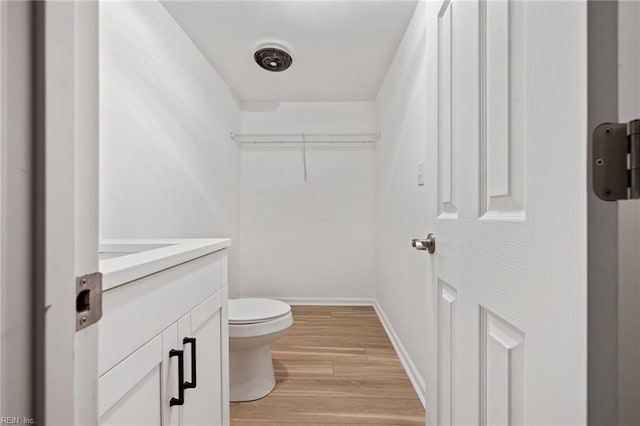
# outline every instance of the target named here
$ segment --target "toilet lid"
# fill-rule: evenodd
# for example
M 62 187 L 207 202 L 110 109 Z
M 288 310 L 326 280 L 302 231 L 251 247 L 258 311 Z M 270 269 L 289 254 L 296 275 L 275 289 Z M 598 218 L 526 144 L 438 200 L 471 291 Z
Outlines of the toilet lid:
M 228 304 L 228 315 L 229 323 L 236 324 L 247 324 L 265 322 L 288 314 L 292 308 L 286 303 L 276 300 L 257 298 L 241 298 L 239 299 L 229 299 Z

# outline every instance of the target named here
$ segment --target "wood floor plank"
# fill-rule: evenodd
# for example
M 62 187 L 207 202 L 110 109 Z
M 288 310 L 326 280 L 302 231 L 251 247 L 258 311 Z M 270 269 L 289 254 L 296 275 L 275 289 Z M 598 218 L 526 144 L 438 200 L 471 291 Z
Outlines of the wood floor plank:
M 295 422 L 273 422 L 253 421 L 250 420 L 246 421 L 236 421 L 232 424 L 235 426 L 293 426 L 291 425 L 300 426 L 365 426 L 369 426 L 368 424 L 356 423 L 328 423 L 324 422 L 318 423 L 311 423 L 303 422 L 305 423 Z M 402 426 L 399 424 L 388 424 L 385 426 Z
M 366 317 L 350 316 L 339 316 L 341 317 L 321 318 L 308 319 L 304 321 L 307 327 L 381 327 L 379 320 L 375 317 L 370 318 Z
M 364 378 L 360 377 L 356 378 L 323 377 L 321 378 L 298 378 L 281 380 L 271 394 L 273 396 L 292 396 L 343 397 L 410 399 L 416 397 L 408 378 Z
M 310 360 L 327 360 L 331 361 L 335 359 L 367 360 L 367 355 L 364 348 L 352 347 L 344 347 L 346 348 L 334 347 L 306 346 L 296 346 L 298 345 L 286 346 L 279 345 L 272 347 L 271 351 L 273 360 L 287 359 Z
M 291 328 L 287 334 L 289 336 L 330 336 L 336 338 L 353 336 L 355 329 L 357 329 L 358 336 L 373 336 L 386 337 L 385 331 L 380 327 L 371 326 L 363 327 L 344 326 L 339 325 L 334 327 L 328 326 L 310 326 Z
M 291 377 L 308 377 L 329 376 L 333 376 L 333 366 L 331 360 L 309 360 L 287 359 L 279 359 L 273 361 L 274 369 L 274 374 L 278 377 L 284 378 Z
M 377 348 L 369 347 L 365 348 L 366 356 L 369 361 L 398 361 L 398 356 L 393 348 Z
M 406 425 L 424 425 L 424 416 L 423 409 L 417 398 L 411 399 L 333 397 L 285 397 L 271 396 L 249 403 L 241 404 L 236 411 L 235 420 L 249 420 L 304 423 L 354 423 L 387 425 L 391 424 Z
M 307 318 L 331 318 L 331 311 L 325 309 L 314 307 L 306 307 L 292 306 L 292 312 L 294 316 L 302 319 Z
M 369 361 L 336 360 L 333 364 L 333 368 L 334 376 L 339 377 L 376 377 L 401 378 L 406 377 L 406 373 L 402 365 L 398 360 L 389 362 Z
M 386 426 L 423 425 L 425 421 L 424 410 L 373 308 L 369 306 L 292 306 L 294 323 L 288 333 L 272 344 L 272 355 L 277 386 L 269 395 L 258 401 L 231 404 L 232 426 L 347 426 L 382 425 Z
M 348 309 L 332 308 L 331 312 L 332 316 L 344 316 L 348 315 L 355 316 L 373 316 L 377 314 L 373 308 L 374 307 L 364 306 L 361 307 L 353 307 L 353 309 Z
M 387 336 L 360 336 L 362 335 L 346 336 L 341 338 L 337 338 L 333 336 L 299 336 L 292 334 L 287 334 L 279 339 L 277 347 L 298 345 L 309 346 L 316 346 L 339 347 L 345 348 L 352 347 L 365 347 L 393 348 Z
M 237 413 L 238 405 L 240 404 L 232 402 L 230 405 L 230 416 L 232 420 L 235 416 L 236 411 Z

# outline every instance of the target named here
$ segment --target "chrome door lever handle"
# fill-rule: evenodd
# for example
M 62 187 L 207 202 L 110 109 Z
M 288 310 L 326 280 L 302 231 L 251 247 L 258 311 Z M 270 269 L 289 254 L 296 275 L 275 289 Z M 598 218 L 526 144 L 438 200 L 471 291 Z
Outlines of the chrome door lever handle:
M 416 248 L 418 250 L 427 250 L 426 245 L 426 240 L 414 239 L 412 241 L 412 247 Z
M 429 233 L 426 239 L 412 239 L 412 247 L 416 248 L 417 250 L 426 251 L 432 255 L 435 251 L 435 236 L 431 233 Z

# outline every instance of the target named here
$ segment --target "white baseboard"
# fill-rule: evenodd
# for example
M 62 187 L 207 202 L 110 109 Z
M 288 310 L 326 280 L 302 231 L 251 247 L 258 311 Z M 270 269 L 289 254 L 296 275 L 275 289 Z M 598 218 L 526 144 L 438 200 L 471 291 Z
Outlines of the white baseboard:
M 423 406 L 426 407 L 426 400 L 425 393 L 426 385 L 415 364 L 402 344 L 400 340 L 379 303 L 375 299 L 373 306 L 384 327 L 386 332 L 389 337 L 396 352 Z
M 375 302 L 375 299 L 361 298 L 289 298 L 273 297 L 273 299 L 280 300 L 291 305 L 315 305 L 338 306 L 374 306 Z
M 372 306 L 375 310 L 406 372 L 415 391 L 424 408 L 425 406 L 425 383 L 415 364 L 404 347 L 388 319 L 382 308 L 376 299 L 358 298 L 282 298 L 274 297 L 274 299 L 280 300 L 293 305 L 315 305 L 338 306 Z

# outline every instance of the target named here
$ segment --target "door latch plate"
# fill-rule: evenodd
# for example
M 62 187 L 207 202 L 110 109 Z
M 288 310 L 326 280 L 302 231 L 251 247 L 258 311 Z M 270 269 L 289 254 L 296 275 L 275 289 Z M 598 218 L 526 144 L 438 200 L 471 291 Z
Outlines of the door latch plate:
M 102 274 L 98 272 L 81 276 L 76 278 L 76 331 L 81 330 L 99 321 L 102 316 Z

